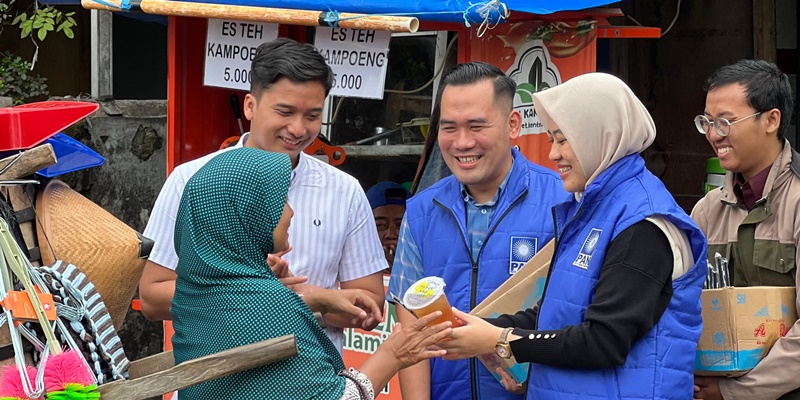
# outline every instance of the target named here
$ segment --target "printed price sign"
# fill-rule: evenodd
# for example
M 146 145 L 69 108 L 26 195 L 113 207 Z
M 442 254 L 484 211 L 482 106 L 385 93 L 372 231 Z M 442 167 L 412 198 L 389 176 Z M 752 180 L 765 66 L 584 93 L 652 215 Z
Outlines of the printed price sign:
M 208 23 L 204 77 L 203 85 L 250 91 L 250 72 L 251 62 L 255 55 L 258 47 L 262 44 L 276 39 L 278 35 L 278 24 L 257 23 L 227 20 L 209 19 Z
M 340 28 L 316 28 L 315 45 L 334 73 L 334 83 L 331 91 L 331 95 L 379 99 L 383 98 L 385 79 L 388 61 L 389 42 L 391 37 L 391 32 L 385 31 L 363 30 Z

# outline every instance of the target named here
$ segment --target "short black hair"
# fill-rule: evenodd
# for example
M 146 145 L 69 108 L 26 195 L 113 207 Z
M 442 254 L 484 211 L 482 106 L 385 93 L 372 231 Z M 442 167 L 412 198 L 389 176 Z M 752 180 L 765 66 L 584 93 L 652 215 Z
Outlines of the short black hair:
M 442 82 L 439 88 L 437 98 L 437 104 L 441 103 L 441 96 L 445 88 L 450 85 L 457 86 L 461 86 L 474 84 L 484 80 L 492 80 L 494 88 L 494 98 L 495 104 L 506 105 L 509 109 L 513 108 L 513 101 L 516 90 L 516 82 L 510 78 L 501 70 L 497 67 L 487 63 L 478 61 L 459 64 L 452 69 L 443 77 Z
M 777 137 L 782 143 L 786 132 L 789 127 L 794 101 L 791 85 L 788 76 L 781 71 L 775 64 L 764 60 L 750 59 L 744 59 L 732 64 L 724 66 L 715 71 L 707 80 L 705 88 L 706 92 L 731 84 L 740 84 L 745 87 L 746 98 L 749 105 L 758 112 L 763 112 L 777 108 L 781 113 L 781 119 Z
M 312 82 L 316 81 L 323 85 L 326 97 L 331 89 L 333 81 L 333 74 L 330 67 L 315 47 L 309 44 L 303 44 L 288 38 L 281 38 L 261 44 L 257 49 L 251 64 L 251 83 L 250 92 L 258 99 L 263 91 L 269 89 L 275 82 L 284 77 L 296 83 Z

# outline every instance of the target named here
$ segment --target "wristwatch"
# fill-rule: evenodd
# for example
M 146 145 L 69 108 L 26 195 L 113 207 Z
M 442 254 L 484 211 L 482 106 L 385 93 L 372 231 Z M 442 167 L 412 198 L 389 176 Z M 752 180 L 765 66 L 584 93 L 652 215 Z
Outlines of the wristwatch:
M 511 348 L 507 339 L 508 335 L 514 328 L 505 328 L 501 333 L 498 341 L 495 346 L 495 353 L 500 357 L 504 359 L 509 359 L 512 355 Z

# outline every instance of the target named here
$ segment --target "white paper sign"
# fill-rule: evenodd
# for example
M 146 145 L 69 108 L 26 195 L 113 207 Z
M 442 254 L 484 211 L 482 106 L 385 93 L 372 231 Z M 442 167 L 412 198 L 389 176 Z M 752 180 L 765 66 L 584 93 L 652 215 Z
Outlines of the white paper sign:
M 261 44 L 275 40 L 278 35 L 278 25 L 269 23 L 258 23 L 241 21 L 209 19 L 208 24 L 204 76 L 203 85 L 250 91 L 250 68 L 257 49 Z
M 383 99 L 385 78 L 388 62 L 389 43 L 392 33 L 387 31 L 362 30 L 343 28 L 327 28 L 317 27 L 315 37 L 315 46 L 333 70 L 334 74 L 334 84 L 331 91 L 331 95 L 379 99 Z

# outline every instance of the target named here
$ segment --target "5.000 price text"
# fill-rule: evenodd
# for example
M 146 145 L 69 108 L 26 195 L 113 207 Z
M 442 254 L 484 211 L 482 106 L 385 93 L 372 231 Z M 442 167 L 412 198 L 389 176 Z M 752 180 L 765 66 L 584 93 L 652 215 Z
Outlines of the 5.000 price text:
M 333 87 L 336 87 L 344 89 L 351 89 L 360 90 L 362 85 L 362 75 L 357 75 L 341 74 L 343 75 L 334 74 Z
M 226 67 L 223 74 L 223 79 L 227 82 L 246 83 L 250 83 L 250 72 L 245 69 Z

